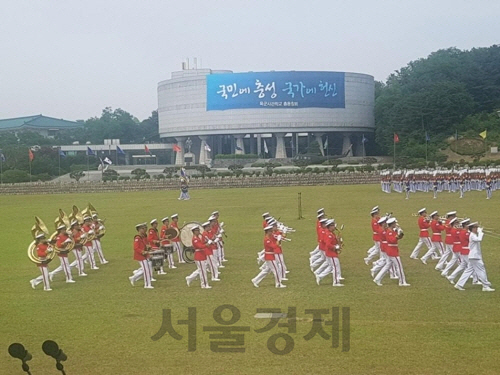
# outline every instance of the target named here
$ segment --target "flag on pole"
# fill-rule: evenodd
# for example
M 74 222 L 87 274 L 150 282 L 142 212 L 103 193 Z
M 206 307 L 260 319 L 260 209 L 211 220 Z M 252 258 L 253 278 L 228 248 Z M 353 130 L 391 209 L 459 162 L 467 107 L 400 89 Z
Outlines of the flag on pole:
M 151 152 L 147 145 L 143 146 L 145 147 L 145 153 L 151 155 Z
M 0 160 L 1 162 L 5 162 L 6 160 L 5 155 L 4 155 L 2 150 L 0 150 Z
M 117 144 L 116 149 L 117 153 L 121 155 L 125 155 L 125 153 Z
M 182 167 L 180 171 L 180 173 L 181 177 L 185 178 L 186 176 L 185 169 Z
M 394 134 L 394 143 L 398 143 L 400 141 L 398 136 L 395 132 Z
M 89 147 L 87 147 L 87 153 L 86 151 L 87 156 L 96 156 L 95 152 Z
M 268 154 L 267 153 L 269 152 L 268 149 L 266 141 L 265 140 L 263 141 L 264 147 L 264 153 Z
M 328 139 L 327 137 L 324 143 L 323 148 L 323 149 L 327 149 L 328 147 Z
M 361 142 L 363 143 L 363 144 L 367 142 L 368 142 L 368 140 L 363 133 L 362 138 Z
M 479 134 L 483 139 L 486 139 L 487 135 L 487 130 L 485 130 Z
M 65 158 L 66 156 L 65 152 L 60 149 L 59 150 L 59 155 L 61 158 Z
M 31 149 L 31 148 L 28 149 L 29 160 L 31 163 L 34 159 L 34 155 Z
M 176 144 L 174 144 L 173 147 L 173 151 L 176 152 L 180 152 L 181 150 L 181 148 Z
M 109 165 L 112 165 L 113 164 L 111 160 L 107 157 L 105 157 L 103 161 L 105 163 Z
M 211 152 L 211 149 L 208 144 L 205 144 L 204 149 L 209 152 Z
M 243 151 L 243 149 L 241 147 L 237 146 L 235 146 L 235 149 L 239 151 Z
M 427 131 L 425 133 L 426 142 L 429 142 L 430 141 L 430 137 Z

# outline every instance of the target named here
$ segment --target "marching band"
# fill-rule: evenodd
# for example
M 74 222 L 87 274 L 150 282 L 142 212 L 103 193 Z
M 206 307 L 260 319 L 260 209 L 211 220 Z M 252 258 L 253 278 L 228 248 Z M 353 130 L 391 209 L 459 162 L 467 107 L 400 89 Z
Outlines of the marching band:
M 216 282 L 221 281 L 221 272 L 226 261 L 223 239 L 226 235 L 223 222 L 219 222 L 219 211 L 213 211 L 204 223 L 194 222 L 185 223 L 179 230 L 179 214 L 174 214 L 163 218 L 161 230 L 157 219 L 151 219 L 149 230 L 146 222 L 137 224 L 133 244 L 133 258 L 140 265 L 128 279 L 133 287 L 142 278 L 146 289 L 154 289 L 154 273 L 165 275 L 164 265 L 175 270 L 173 253 L 177 253 L 178 263 L 195 263 L 196 269 L 184 279 L 189 287 L 198 278 L 202 289 L 211 289 L 209 281 Z M 91 270 L 98 270 L 96 263 L 98 259 L 101 265 L 108 263 L 104 256 L 100 240 L 105 233 L 104 220 L 100 219 L 94 207 L 90 204 L 81 213 L 76 205 L 69 216 L 61 209 L 54 222 L 55 232 L 51 235 L 42 220 L 36 216 L 32 231 L 33 241 L 28 248 L 28 257 L 37 265 L 41 275 L 29 281 L 33 289 L 42 282 L 45 291 L 51 291 L 51 283 L 60 272 L 64 274 L 66 283 L 75 283 L 71 269 L 76 268 L 78 276 L 85 277 L 85 264 L 89 265 Z M 498 236 L 467 218 L 459 218 L 456 211 L 449 211 L 443 217 L 435 210 L 429 216 L 425 207 L 414 214 L 417 218 L 418 240 L 409 257 L 414 260 L 419 259 L 426 266 L 432 261 L 436 261 L 435 269 L 459 290 L 463 290 L 467 280 L 472 279 L 473 285 L 481 285 L 484 292 L 494 291 L 488 279 L 482 256 L 481 243 L 484 235 Z M 374 206 L 370 212 L 370 227 L 373 244 L 367 251 L 364 263 L 371 266 L 370 272 L 374 283 L 380 287 L 386 274 L 403 288 L 408 286 L 400 255 L 400 242 L 404 237 L 404 232 L 391 212 L 381 216 L 379 206 Z M 339 255 L 344 247 L 343 226 L 338 226 L 335 219 L 327 217 L 324 207 L 317 210 L 316 230 L 317 244 L 309 254 L 309 265 L 318 286 L 327 275 L 332 275 L 332 287 L 344 287 Z M 286 288 L 289 271 L 285 261 L 282 244 L 291 240 L 288 236 L 294 230 L 265 211 L 263 215 L 264 247 L 257 255 L 257 262 L 260 266 L 259 273 L 250 281 L 257 289 L 268 274 L 273 274 L 275 288 Z M 60 265 L 49 273 L 49 265 L 57 255 Z M 68 258 L 71 253 L 75 258 L 71 264 Z M 420 257 L 424 245 L 427 251 Z
M 473 191 L 486 191 L 486 199 L 491 199 L 493 191 L 500 189 L 500 168 L 477 168 L 475 169 L 447 170 L 409 170 L 383 171 L 380 173 L 381 177 L 381 188 L 383 192 L 390 193 L 393 191 L 400 193 L 405 193 L 406 199 L 409 199 L 411 193 L 422 192 L 432 192 L 434 200 L 438 197 L 438 193 L 444 192 L 453 193 L 459 192 L 459 197 L 463 198 L 466 192 Z
M 35 217 L 35 224 L 32 228 L 32 233 L 34 240 L 28 247 L 28 258 L 39 267 L 42 275 L 29 281 L 34 290 L 37 285 L 43 282 L 45 291 L 52 291 L 50 284 L 58 273 L 64 272 L 66 283 L 75 283 L 72 273 L 72 268 L 77 268 L 79 276 L 88 276 L 84 271 L 84 265 L 87 261 L 93 270 L 100 269 L 95 265 L 94 255 L 95 251 L 99 254 L 100 264 L 107 264 L 102 249 L 100 240 L 105 234 L 104 220 L 100 219 L 94 207 L 90 204 L 81 213 L 77 207 L 73 206 L 72 213 L 68 216 L 61 208 L 54 222 L 56 231 L 50 236 L 46 226 L 39 217 Z M 57 256 L 61 264 L 49 273 L 48 264 Z M 70 264 L 68 259 L 70 252 L 75 256 L 75 260 Z

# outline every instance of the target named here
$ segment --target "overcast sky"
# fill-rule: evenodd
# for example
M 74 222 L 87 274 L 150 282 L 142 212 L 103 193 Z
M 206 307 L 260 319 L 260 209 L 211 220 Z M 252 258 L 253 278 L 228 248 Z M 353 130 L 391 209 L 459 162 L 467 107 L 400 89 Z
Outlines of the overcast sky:
M 73 120 L 99 116 L 104 107 L 122 108 L 141 120 L 147 118 L 157 107 L 157 83 L 170 78 L 171 72 L 181 70 L 181 62 L 196 56 L 205 68 L 232 70 L 236 72 L 279 70 L 316 70 L 347 71 L 370 74 L 377 80 L 383 80 L 410 61 L 424 57 L 436 50 L 451 47 L 466 49 L 489 46 L 500 43 L 500 0 L 373 1 L 369 0 L 176 0 L 3 0 L 0 5 L 0 119 L 38 114 Z

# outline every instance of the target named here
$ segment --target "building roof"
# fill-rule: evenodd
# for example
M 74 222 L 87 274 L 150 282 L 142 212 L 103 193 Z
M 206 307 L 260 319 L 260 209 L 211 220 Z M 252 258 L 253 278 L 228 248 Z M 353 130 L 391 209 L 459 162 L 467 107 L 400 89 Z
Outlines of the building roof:
M 58 130 L 71 129 L 82 127 L 84 123 L 80 122 L 71 121 L 44 116 L 40 114 L 38 115 L 14 118 L 6 119 L 0 119 L 0 131 L 20 130 L 25 129 L 54 129 Z

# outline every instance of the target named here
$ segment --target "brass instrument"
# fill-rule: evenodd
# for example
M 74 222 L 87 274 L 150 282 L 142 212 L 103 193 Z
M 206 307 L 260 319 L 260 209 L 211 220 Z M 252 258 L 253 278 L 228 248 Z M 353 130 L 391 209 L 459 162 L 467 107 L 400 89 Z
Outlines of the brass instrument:
M 340 254 L 342 252 L 342 248 L 343 248 L 345 244 L 344 243 L 342 232 L 344 228 L 344 224 L 343 224 L 339 227 L 335 226 L 334 232 L 336 232 L 338 243 L 340 247 L 340 249 L 336 252 Z
M 49 245 L 49 249 L 48 254 L 46 258 L 40 258 L 37 253 L 36 249 L 37 247 L 37 243 L 36 239 L 38 235 L 44 234 L 47 239 L 48 235 L 48 230 L 46 226 L 40 218 L 35 216 L 35 225 L 31 229 L 32 235 L 34 239 L 28 247 L 27 252 L 28 257 L 33 263 L 37 264 L 41 264 L 45 263 L 46 264 L 50 263 L 57 253 L 51 249 L 53 248 Z
M 68 217 L 64 211 L 61 208 L 59 211 L 59 216 L 55 219 L 54 223 L 56 230 L 50 237 L 50 242 L 55 243 L 56 239 L 58 235 L 58 227 L 62 225 L 66 226 L 66 232 L 70 241 L 67 244 L 64 248 L 59 248 L 56 246 L 54 246 L 54 249 L 57 254 L 62 253 L 67 253 L 73 249 L 75 245 L 75 242 L 73 238 L 73 235 L 70 229 L 70 221 Z

